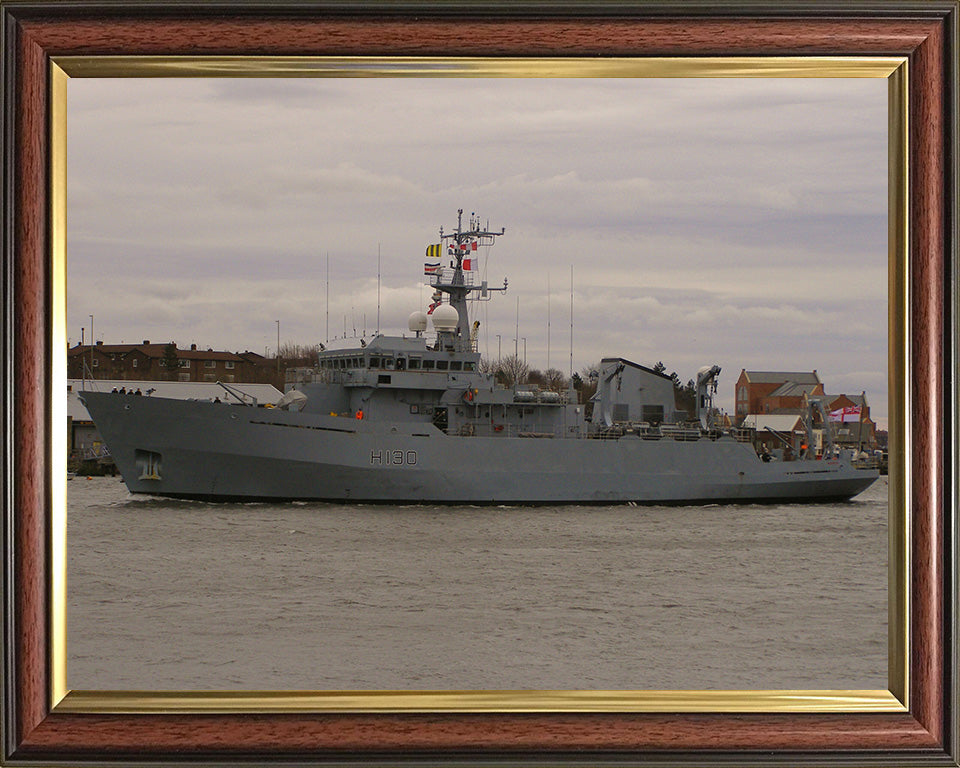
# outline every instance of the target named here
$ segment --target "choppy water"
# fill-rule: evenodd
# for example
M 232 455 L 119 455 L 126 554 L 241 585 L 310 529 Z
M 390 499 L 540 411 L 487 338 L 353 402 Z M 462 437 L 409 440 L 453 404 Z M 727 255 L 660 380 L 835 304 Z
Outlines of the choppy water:
M 307 504 L 208 504 L 131 496 L 117 478 L 77 478 L 68 485 L 68 685 L 75 689 L 619 689 L 887 688 L 887 483 L 884 477 L 851 503 L 835 505 L 664 507 L 462 507 Z

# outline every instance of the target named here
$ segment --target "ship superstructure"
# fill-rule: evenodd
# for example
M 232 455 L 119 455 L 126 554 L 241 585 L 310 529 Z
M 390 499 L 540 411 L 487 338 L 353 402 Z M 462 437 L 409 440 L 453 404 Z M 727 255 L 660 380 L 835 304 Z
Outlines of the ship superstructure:
M 490 246 L 506 231 L 492 231 L 473 215 L 464 227 L 460 210 L 456 229 L 427 248 L 425 272 L 434 291 L 431 306 L 408 317 L 409 335 L 381 335 L 346 348 L 321 350 L 316 368 L 291 372 L 285 396 L 276 404 L 259 404 L 239 396 L 217 403 L 85 392 L 81 394 L 131 492 L 208 499 L 311 499 L 337 501 L 464 503 L 687 503 L 848 499 L 871 485 L 878 472 L 857 467 L 852 452 L 827 451 L 819 461 L 808 450 L 815 415 L 827 421 L 820 402 L 810 400 L 807 435 L 784 436 L 782 449 L 762 456 L 737 431 L 720 429 L 712 422 L 719 366 L 706 366 L 697 373 L 695 410 L 680 407 L 672 379 L 624 358 L 605 358 L 596 374 L 597 390 L 590 403 L 581 403 L 573 386 L 558 391 L 524 384 L 501 385 L 493 372 L 482 372 L 476 322 L 470 323 L 468 297 L 486 299 L 509 286 L 490 288 L 467 268 L 479 246 Z

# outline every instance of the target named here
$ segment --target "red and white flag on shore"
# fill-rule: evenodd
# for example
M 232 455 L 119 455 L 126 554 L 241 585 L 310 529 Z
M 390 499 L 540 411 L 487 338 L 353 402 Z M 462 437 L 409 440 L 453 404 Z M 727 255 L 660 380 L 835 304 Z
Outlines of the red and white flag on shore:
M 862 410 L 861 406 L 853 405 L 855 406 L 847 406 L 830 412 L 829 420 L 832 422 L 856 422 L 860 420 Z

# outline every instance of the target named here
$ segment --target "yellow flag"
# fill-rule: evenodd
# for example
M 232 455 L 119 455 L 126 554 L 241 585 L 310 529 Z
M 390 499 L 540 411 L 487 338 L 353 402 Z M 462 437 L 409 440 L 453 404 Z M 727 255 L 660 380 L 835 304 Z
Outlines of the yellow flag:
M 426 247 L 426 258 L 440 258 L 442 254 L 442 248 L 441 244 L 433 244 Z

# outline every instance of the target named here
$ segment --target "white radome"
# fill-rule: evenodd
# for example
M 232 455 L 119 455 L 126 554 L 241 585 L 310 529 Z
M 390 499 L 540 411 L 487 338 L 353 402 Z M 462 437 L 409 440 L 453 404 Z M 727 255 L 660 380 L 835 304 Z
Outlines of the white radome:
M 427 330 L 427 316 L 425 312 L 419 310 L 410 314 L 408 318 L 408 327 L 411 332 L 421 332 Z
M 456 329 L 459 321 L 459 314 L 455 308 L 448 304 L 442 304 L 434 310 L 431 316 L 434 328 L 438 331 L 452 331 Z

